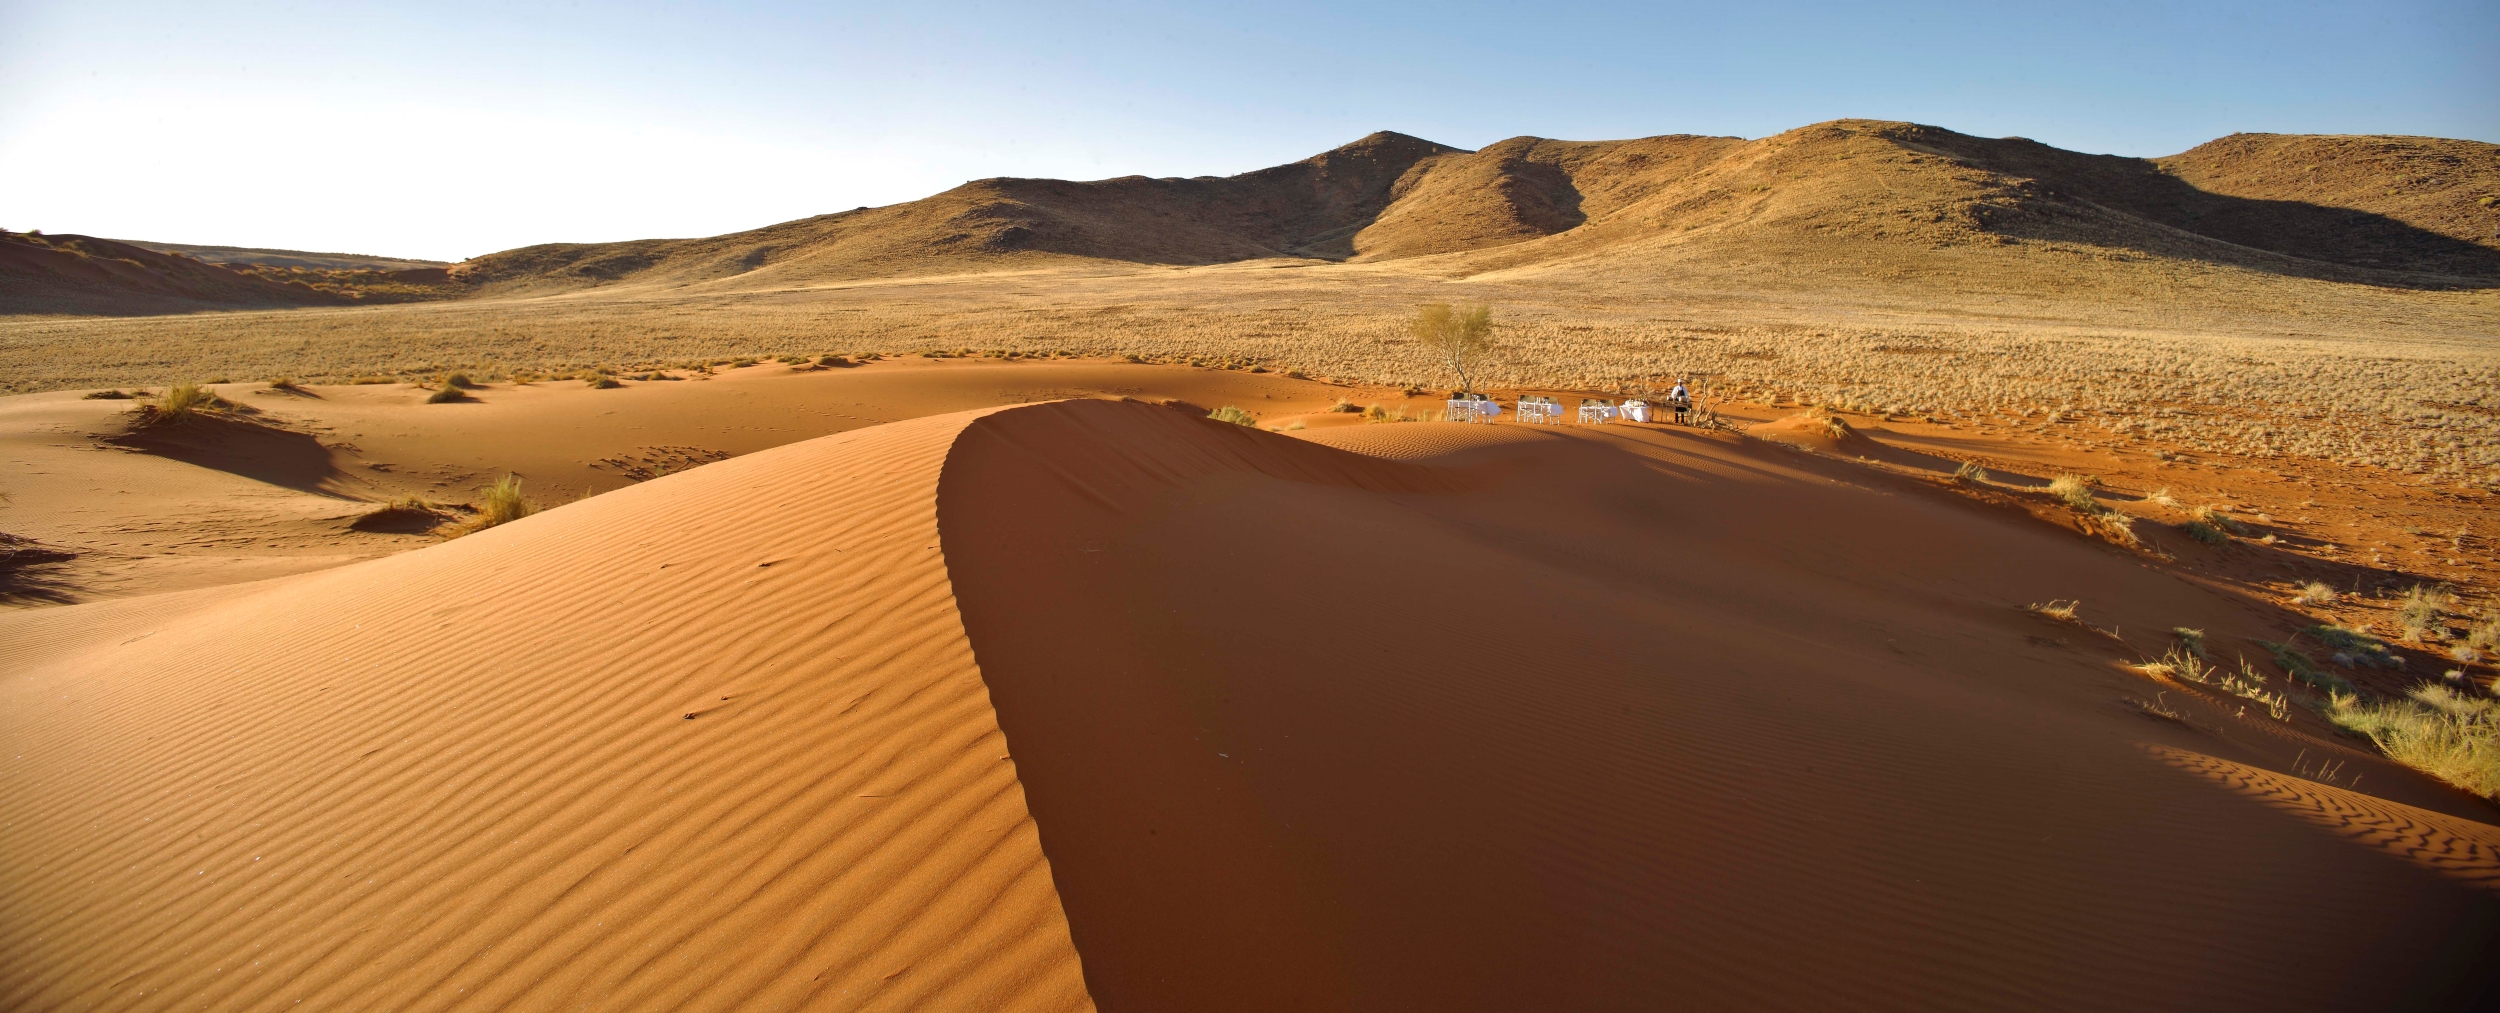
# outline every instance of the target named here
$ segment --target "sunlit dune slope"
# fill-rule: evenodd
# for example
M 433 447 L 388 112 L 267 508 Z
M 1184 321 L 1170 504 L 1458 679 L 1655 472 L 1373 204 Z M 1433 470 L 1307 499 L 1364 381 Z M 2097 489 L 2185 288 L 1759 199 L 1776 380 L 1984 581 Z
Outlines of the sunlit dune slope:
M 2194 586 L 2103 544 L 1777 447 L 1685 430 L 1386 425 L 1278 435 L 1134 402 L 1083 400 L 947 415 L 851 431 L 691 469 L 426 549 L 273 582 L 0 615 L 0 1009 L 298 1009 L 1510 1010 L 1551 1008 L 2288 1009 L 2466 1008 L 2485 1000 L 2500 923 L 2500 834 L 2482 804 L 2352 750 L 2173 689 L 2179 723 L 2145 716 L 2151 684 L 2110 664 L 2126 648 L 2007 606 L 2062 596 L 2126 632 L 2197 624 L 2217 646 L 2268 628 L 2267 605 Z M 2368 772 L 2330 787 L 2297 775 L 2295 751 Z
M 1105 1010 L 1431 1009 L 2358 1009 L 2474 1002 L 2500 910 L 2488 892 L 2500 829 L 2397 804 L 2323 828 L 2201 775 L 2295 747 L 2220 716 L 2220 735 L 2151 719 L 2122 701 L 2153 689 L 2096 657 L 2090 635 L 2024 615 L 2006 604 L 2079 594 L 2125 630 L 2209 623 L 2218 639 L 2256 623 L 2251 607 L 2158 573 L 2109 548 L 1950 502 L 1844 485 L 1787 450 L 1618 428 L 1564 435 L 1434 424 L 1329 430 L 1310 437 L 1436 465 L 1383 461 L 1128 405 L 1072 402 L 987 416 L 957 441 L 940 490 L 940 524 L 964 621 L 1021 774 L 1094 1000 Z M 2457 798 L 2372 767 L 2370 787 L 2469 813 Z M 2281 776 L 2267 786 L 2310 785 L 2302 813 L 2338 812 L 2336 790 Z
M 319 574 L 184 596 L 170 613 L 141 599 L 0 618 L 0 732 L 8 763 L 0 804 L 0 1009 L 1084 1009 L 1087 1003 L 1047 868 L 954 609 L 935 531 L 934 488 L 947 447 L 971 414 L 903 422 L 766 451 L 593 498 L 447 544 Z

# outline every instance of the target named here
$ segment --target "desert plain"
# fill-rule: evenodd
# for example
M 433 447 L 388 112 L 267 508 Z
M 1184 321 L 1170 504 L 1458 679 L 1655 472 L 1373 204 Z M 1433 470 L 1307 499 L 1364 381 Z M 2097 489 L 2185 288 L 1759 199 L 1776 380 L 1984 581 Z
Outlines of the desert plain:
M 1222 179 L 981 180 L 930 198 L 710 238 L 528 247 L 450 264 L 12 233 L 0 236 L 0 605 L 0 1004 L 23 1009 L 2478 1009 L 2500 1000 L 2500 585 L 2500 147 L 2432 138 L 2233 135 L 2164 160 L 2094 156 L 1910 124 L 1850 120 L 1760 138 L 1516 139 L 1471 152 L 1385 132 L 1294 164 Z M 1446 422 L 1455 373 L 1406 323 L 1428 303 L 1489 304 L 1496 326 L 1473 379 L 1497 399 L 1653 399 L 1683 380 L 1704 409 L 1685 422 Z

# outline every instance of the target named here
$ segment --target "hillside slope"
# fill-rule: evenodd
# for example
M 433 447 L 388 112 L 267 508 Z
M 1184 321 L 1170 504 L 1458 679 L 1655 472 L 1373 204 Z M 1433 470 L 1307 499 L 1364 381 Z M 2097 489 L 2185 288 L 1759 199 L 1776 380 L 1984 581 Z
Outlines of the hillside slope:
M 303 285 L 266 280 L 231 268 L 116 241 L 83 236 L 0 232 L 0 313 L 165 313 L 217 306 L 286 306 L 342 304 L 350 300 Z
M 495 290 L 538 290 L 630 282 L 760 289 L 843 279 L 1077 263 L 1194 265 L 1279 256 L 1381 262 L 1459 254 L 1418 268 L 1456 274 L 1539 267 L 1639 270 L 1654 257 L 1769 256 L 1803 264 L 1914 266 L 1939 250 L 2056 243 L 2268 272 L 2410 287 L 2482 286 L 2500 281 L 2500 215 L 2482 200 L 2500 191 L 2500 145 L 2426 138 L 2232 137 L 2162 160 L 2078 154 L 2019 138 L 1985 139 L 1909 123 L 1842 119 L 1756 140 L 1682 135 L 1596 143 L 1516 137 L 1471 153 L 1387 132 L 1304 161 L 1223 179 L 981 180 L 917 202 L 836 214 L 710 239 L 535 246 L 457 265 L 454 277 Z M 2283 166 L 2316 162 L 2290 179 Z

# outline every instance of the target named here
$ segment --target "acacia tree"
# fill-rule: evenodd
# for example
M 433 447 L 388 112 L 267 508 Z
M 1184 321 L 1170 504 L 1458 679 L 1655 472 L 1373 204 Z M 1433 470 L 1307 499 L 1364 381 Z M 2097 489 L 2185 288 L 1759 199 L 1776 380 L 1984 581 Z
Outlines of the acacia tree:
M 1409 325 L 1413 336 L 1435 352 L 1459 378 L 1462 391 L 1474 394 L 1472 377 L 1484 354 L 1492 347 L 1490 309 L 1488 305 L 1454 307 L 1444 302 L 1422 306 Z

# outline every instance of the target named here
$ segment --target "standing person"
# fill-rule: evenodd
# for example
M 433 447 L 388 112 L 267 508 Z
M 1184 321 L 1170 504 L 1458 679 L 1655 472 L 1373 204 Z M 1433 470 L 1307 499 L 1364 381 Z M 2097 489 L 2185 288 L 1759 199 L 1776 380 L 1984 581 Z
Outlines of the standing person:
M 1680 379 L 1670 392 L 1668 400 L 1677 424 L 1686 424 L 1691 406 L 1688 388 L 1684 380 Z

